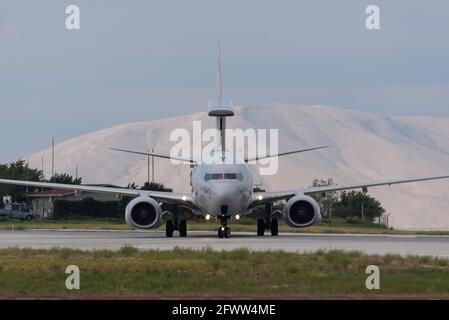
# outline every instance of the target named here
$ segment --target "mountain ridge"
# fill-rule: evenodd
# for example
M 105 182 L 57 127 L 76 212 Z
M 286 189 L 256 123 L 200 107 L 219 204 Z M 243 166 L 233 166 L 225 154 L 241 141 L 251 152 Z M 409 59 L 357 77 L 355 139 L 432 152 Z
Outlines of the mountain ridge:
M 227 121 L 230 128 L 279 128 L 279 151 L 287 151 L 297 148 L 330 145 L 327 149 L 279 158 L 279 170 L 276 176 L 256 176 L 255 183 L 262 183 L 267 190 L 277 190 L 306 187 L 312 183 L 313 179 L 333 177 L 338 184 L 410 177 L 442 175 L 449 174 L 449 118 L 423 117 L 388 117 L 361 111 L 316 105 L 312 106 L 278 103 L 259 106 L 239 106 L 235 108 L 235 116 Z M 147 178 L 147 157 L 113 152 L 108 147 L 116 147 L 142 151 L 154 148 L 157 152 L 169 152 L 171 144 L 168 139 L 173 128 L 184 128 L 191 131 L 193 120 L 201 120 L 203 129 L 214 127 L 214 119 L 210 119 L 205 112 L 163 119 L 122 124 L 69 139 L 55 147 L 55 164 L 57 172 L 75 173 L 75 166 L 79 165 L 83 183 L 109 183 L 123 185 L 133 182 L 141 185 Z M 449 229 L 449 181 L 434 181 L 387 187 L 370 188 L 370 192 L 380 200 L 387 211 L 392 213 L 390 221 L 394 227 L 420 229 Z M 189 191 L 189 166 L 173 166 L 168 160 L 155 159 L 156 170 L 155 179 L 178 191 Z M 39 169 L 44 156 L 44 172 L 48 177 L 51 166 L 51 149 L 47 149 L 29 156 L 30 165 Z M 250 166 L 255 173 L 256 167 Z

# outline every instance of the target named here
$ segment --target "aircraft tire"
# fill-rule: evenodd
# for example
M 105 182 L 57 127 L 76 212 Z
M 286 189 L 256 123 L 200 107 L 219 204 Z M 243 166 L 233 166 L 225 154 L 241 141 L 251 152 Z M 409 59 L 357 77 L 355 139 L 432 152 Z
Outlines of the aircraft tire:
M 186 237 L 187 235 L 187 224 L 186 220 L 180 220 L 179 225 L 179 231 L 180 237 Z
M 229 227 L 225 227 L 224 233 L 224 237 L 226 238 L 230 238 L 231 234 L 231 231 Z
M 265 223 L 263 219 L 258 219 L 257 222 L 257 235 L 260 236 L 264 236 L 265 228 Z
M 173 221 L 171 220 L 167 220 L 166 223 L 166 237 L 171 237 L 173 236 L 174 228 Z
M 278 221 L 275 217 L 273 220 L 272 218 L 271 225 L 271 235 L 274 236 L 278 236 Z

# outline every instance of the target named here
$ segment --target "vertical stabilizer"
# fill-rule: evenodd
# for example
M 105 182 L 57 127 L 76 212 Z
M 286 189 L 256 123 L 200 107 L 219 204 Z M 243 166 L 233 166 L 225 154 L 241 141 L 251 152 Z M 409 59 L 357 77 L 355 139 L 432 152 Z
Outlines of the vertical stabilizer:
M 222 87 L 221 68 L 221 52 L 220 41 L 218 41 L 217 50 L 217 61 L 216 80 L 216 96 L 217 108 L 221 108 L 222 106 Z
M 228 99 L 224 99 L 222 96 L 222 80 L 221 57 L 221 51 L 220 42 L 218 42 L 217 51 L 217 58 L 216 81 L 216 95 L 215 99 L 209 100 L 209 116 L 214 116 L 218 117 L 222 116 L 225 117 L 229 116 L 233 116 L 234 114 L 232 107 L 232 101 Z
M 223 99 L 222 94 L 222 84 L 221 61 L 221 51 L 220 42 L 218 42 L 217 51 L 217 58 L 216 81 L 216 98 L 209 101 L 209 116 L 216 117 L 216 128 L 220 133 L 220 146 L 217 147 L 222 150 L 222 157 L 224 160 L 225 150 L 225 139 L 226 121 L 226 117 L 235 115 L 232 108 L 232 101 L 227 99 Z

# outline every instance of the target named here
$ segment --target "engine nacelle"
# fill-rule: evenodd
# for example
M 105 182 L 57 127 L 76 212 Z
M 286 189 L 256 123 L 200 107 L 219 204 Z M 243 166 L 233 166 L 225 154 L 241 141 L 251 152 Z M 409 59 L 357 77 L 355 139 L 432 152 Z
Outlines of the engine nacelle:
M 286 204 L 283 209 L 283 217 L 287 225 L 292 227 L 299 228 L 307 227 L 312 225 L 317 224 L 321 221 L 321 216 L 319 204 L 315 200 L 309 196 L 305 195 L 296 195 L 288 200 Z
M 132 227 L 136 228 L 145 229 L 156 228 L 161 225 L 161 209 L 158 203 L 154 199 L 147 197 L 142 196 L 134 199 L 130 201 L 126 208 L 125 213 L 125 219 L 127 224 Z

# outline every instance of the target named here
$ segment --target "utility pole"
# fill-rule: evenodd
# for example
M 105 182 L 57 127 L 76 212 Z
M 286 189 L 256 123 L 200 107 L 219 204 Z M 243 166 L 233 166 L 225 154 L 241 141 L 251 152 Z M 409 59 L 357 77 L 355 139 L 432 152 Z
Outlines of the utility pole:
M 388 213 L 386 216 L 386 227 L 388 230 L 389 226 L 389 217 L 391 213 Z
M 55 160 L 54 143 L 54 138 L 52 138 L 52 179 L 54 183 L 55 167 Z
M 362 222 L 364 221 L 364 200 L 362 200 L 362 206 L 361 210 L 362 208 L 361 212 Z
M 154 184 L 154 156 L 152 156 L 152 181 Z M 154 153 L 154 149 L 152 149 L 152 153 Z
M 41 160 L 41 168 L 42 176 L 42 180 L 45 180 L 44 169 L 44 158 L 42 155 Z M 43 222 L 44 218 L 44 203 L 42 199 L 41 204 L 42 204 L 41 219 Z M 44 188 L 41 188 L 41 192 L 45 191 L 44 190 Z M 37 203 L 39 204 L 39 200 Z
M 149 185 L 150 183 L 150 156 L 148 153 L 147 158 L 147 181 Z
M 29 178 L 28 180 L 29 174 L 29 161 L 27 157 L 26 162 L 26 179 L 28 182 Z M 26 193 L 28 193 L 29 192 L 29 188 L 27 184 L 26 189 Z
M 78 171 L 79 167 L 77 162 L 76 166 L 75 175 L 75 180 L 79 179 L 78 178 Z
M 42 156 L 41 160 L 41 164 L 42 180 L 46 181 L 45 180 L 44 169 L 44 157 Z M 45 189 L 41 188 L 41 192 L 43 192 L 43 190 Z

